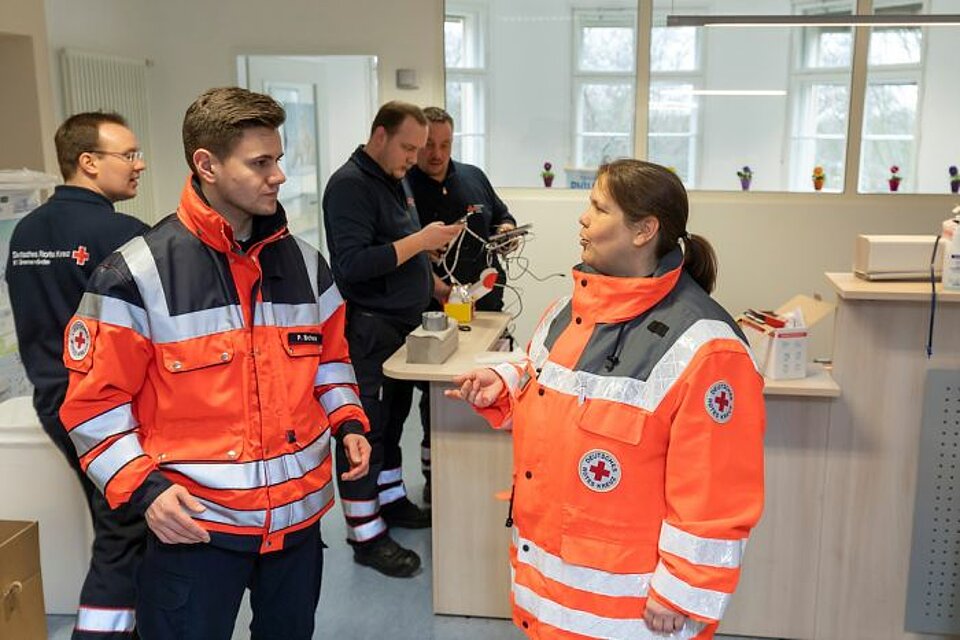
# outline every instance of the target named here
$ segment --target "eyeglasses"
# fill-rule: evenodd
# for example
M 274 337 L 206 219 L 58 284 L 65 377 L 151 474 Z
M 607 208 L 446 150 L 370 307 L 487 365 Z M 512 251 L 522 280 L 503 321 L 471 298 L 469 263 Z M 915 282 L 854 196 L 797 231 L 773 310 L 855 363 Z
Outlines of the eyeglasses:
M 131 164 L 144 159 L 144 152 L 140 150 L 125 152 L 116 152 L 97 150 L 92 150 L 91 153 L 95 153 L 103 155 L 109 155 L 117 157 Z

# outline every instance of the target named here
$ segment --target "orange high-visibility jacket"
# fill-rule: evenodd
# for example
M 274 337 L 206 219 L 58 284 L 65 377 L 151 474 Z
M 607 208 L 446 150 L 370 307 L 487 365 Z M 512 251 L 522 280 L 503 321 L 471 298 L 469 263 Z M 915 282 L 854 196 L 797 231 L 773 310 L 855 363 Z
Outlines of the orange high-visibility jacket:
M 496 427 L 513 427 L 514 451 L 514 542 L 511 548 L 513 620 L 532 638 L 658 638 L 642 621 L 648 597 L 688 616 L 685 627 L 672 638 L 711 638 L 738 581 L 743 550 L 750 530 L 760 518 L 763 502 L 763 383 L 736 323 L 682 269 L 679 249 L 663 258 L 656 274 L 649 278 L 610 278 L 580 267 L 573 270 L 574 292 L 548 309 L 528 348 L 529 362 L 523 367 L 500 365 L 496 369 L 508 388 L 493 406 L 479 411 Z
M 60 413 L 85 470 L 113 507 L 127 502 L 151 478 L 184 485 L 207 509 L 193 516 L 207 531 L 252 536 L 253 548 L 265 553 L 283 548 L 285 536 L 315 523 L 334 503 L 329 437 L 340 430 L 361 433 L 370 429 L 362 409 L 344 335 L 345 307 L 326 263 L 314 248 L 289 234 L 282 208 L 273 216 L 254 219 L 255 243 L 244 253 L 234 241 L 231 227 L 199 196 L 197 183 L 188 180 L 177 210 L 142 237 L 125 244 L 99 267 L 65 333 L 64 361 L 71 374 L 68 393 Z

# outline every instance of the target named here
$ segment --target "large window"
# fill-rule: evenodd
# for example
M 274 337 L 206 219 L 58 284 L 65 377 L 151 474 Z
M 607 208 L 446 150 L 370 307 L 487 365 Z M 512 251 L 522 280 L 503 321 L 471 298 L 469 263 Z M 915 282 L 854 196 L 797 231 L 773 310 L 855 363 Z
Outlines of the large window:
M 484 167 L 486 160 L 485 86 L 486 82 L 486 71 L 483 20 L 483 13 L 480 7 L 467 8 L 448 5 L 444 26 L 444 36 L 446 75 L 446 108 L 455 121 L 454 134 L 453 157 L 460 161 Z
M 888 191 L 890 187 L 891 168 L 896 166 L 902 179 L 897 186 L 898 191 L 915 191 L 917 187 L 917 135 L 921 80 L 923 72 L 924 31 L 919 27 L 872 28 L 870 39 L 859 180 L 859 191 L 864 192 Z M 877 13 L 921 13 L 922 5 L 912 4 L 906 6 L 878 8 Z
M 574 161 L 577 167 L 592 168 L 613 159 L 633 156 L 634 142 L 634 114 L 636 42 L 636 12 L 631 10 L 606 10 L 574 11 L 575 69 L 573 86 L 576 118 L 574 146 Z
M 698 104 L 694 92 L 702 86 L 701 63 L 700 30 L 692 27 L 672 28 L 654 26 L 651 38 L 651 77 L 649 107 L 648 153 L 650 160 L 673 168 L 688 186 L 693 187 L 697 182 Z

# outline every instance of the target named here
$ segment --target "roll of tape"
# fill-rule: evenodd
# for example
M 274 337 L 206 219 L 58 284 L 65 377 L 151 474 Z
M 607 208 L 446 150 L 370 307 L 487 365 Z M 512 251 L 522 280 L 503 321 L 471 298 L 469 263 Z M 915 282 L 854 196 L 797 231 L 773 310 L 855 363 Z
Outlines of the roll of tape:
M 422 314 L 422 320 L 421 325 L 424 330 L 431 331 L 442 331 L 447 329 L 448 325 L 448 318 L 445 313 L 438 311 L 427 311 Z

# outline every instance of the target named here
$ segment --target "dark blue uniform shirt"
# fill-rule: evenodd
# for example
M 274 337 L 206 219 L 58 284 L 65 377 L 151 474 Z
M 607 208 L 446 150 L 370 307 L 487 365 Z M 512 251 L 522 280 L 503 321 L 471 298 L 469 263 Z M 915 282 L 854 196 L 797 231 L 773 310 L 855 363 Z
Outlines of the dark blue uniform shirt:
M 353 307 L 393 318 L 411 326 L 419 324 L 422 312 L 427 308 L 433 292 L 432 272 L 427 254 L 423 251 L 398 267 L 393 242 L 415 233 L 421 229 L 414 198 L 405 182 L 388 175 L 360 146 L 352 155 L 349 160 L 330 177 L 323 196 L 324 225 L 334 278 L 343 297 Z
M 63 337 L 65 326 L 76 309 L 93 271 L 108 255 L 132 238 L 145 232 L 149 227 L 134 217 L 116 212 L 109 199 L 91 190 L 73 186 L 58 186 L 50 199 L 21 220 L 13 231 L 5 274 L 11 301 L 20 353 L 27 375 L 34 387 L 34 404 L 41 421 L 55 420 L 67 389 L 68 373 L 62 362 Z
M 450 224 L 459 220 L 472 211 L 467 219 L 469 229 L 485 240 L 503 223 L 516 224 L 507 207 L 497 195 L 485 174 L 478 167 L 451 160 L 444 181 L 438 182 L 415 166 L 406 174 L 416 201 L 421 224 L 425 225 L 438 221 Z M 447 267 L 461 284 L 472 284 L 478 280 L 481 272 L 490 265 L 500 272 L 498 282 L 503 283 L 505 278 L 496 255 L 488 256 L 481 242 L 474 236 L 466 233 L 457 256 L 454 243 L 444 257 Z M 500 310 L 502 306 L 503 290 L 499 286 L 478 301 L 477 307 L 484 310 Z M 438 265 L 437 274 L 446 279 L 447 270 Z

